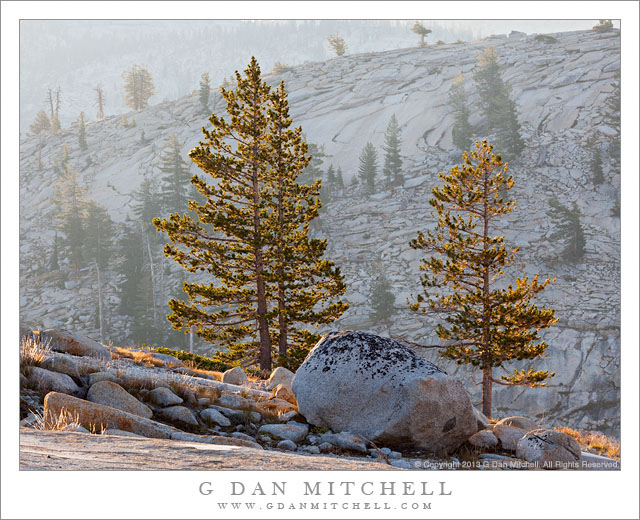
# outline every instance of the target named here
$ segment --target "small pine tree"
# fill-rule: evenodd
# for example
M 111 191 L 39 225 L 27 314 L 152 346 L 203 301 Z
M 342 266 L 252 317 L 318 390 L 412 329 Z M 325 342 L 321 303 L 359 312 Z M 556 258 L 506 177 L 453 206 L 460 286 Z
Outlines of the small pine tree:
M 584 232 L 580 220 L 581 214 L 575 202 L 573 202 L 571 208 L 560 203 L 556 197 L 552 197 L 549 201 L 550 209 L 547 213 L 551 218 L 555 226 L 555 232 L 551 235 L 551 239 L 557 241 L 558 247 L 561 250 L 558 256 L 565 261 L 573 263 L 577 263 L 584 257 L 586 244 L 584 236 Z
M 454 115 L 454 123 L 452 129 L 452 139 L 455 146 L 461 151 L 470 149 L 472 144 L 473 128 L 469 121 L 470 111 L 468 104 L 468 96 L 464 86 L 464 77 L 461 72 L 455 78 L 449 90 L 449 105 Z
M 617 217 L 619 218 L 621 213 L 620 198 L 620 194 L 617 194 L 612 207 L 611 210 L 611 216 Z
M 365 188 L 368 194 L 372 194 L 375 192 L 377 172 L 378 173 L 377 153 L 372 143 L 368 142 L 363 149 L 359 159 L 358 177 Z
M 613 24 L 611 19 L 600 19 L 598 24 L 592 28 L 596 31 L 599 32 L 605 32 L 609 31 L 613 29 Z
M 122 76 L 124 80 L 124 87 L 125 93 L 124 98 L 126 106 L 134 110 L 139 111 L 147 107 L 149 98 L 154 94 L 155 86 L 151 74 L 145 66 L 133 65 L 131 68 L 123 72 Z
M 36 115 L 34 122 L 30 126 L 30 135 L 38 135 L 44 133 L 49 132 L 51 128 L 51 123 L 49 118 L 44 110 L 40 110 Z
M 97 95 L 96 103 L 98 110 L 97 116 L 100 121 L 104 119 L 104 108 L 105 98 L 102 86 L 98 84 L 94 89 Z
M 326 183 L 323 183 L 323 188 L 327 187 L 326 188 L 329 197 L 332 197 L 337 190 L 338 189 L 337 184 L 337 177 L 333 165 L 330 165 L 327 171 L 326 178 Z M 321 198 L 323 204 L 327 201 L 323 200 L 321 196 Z
M 515 102 L 511 98 L 510 94 L 511 88 L 502 78 L 502 74 L 498 56 L 495 51 L 494 47 L 488 47 L 478 54 L 476 60 L 477 66 L 474 73 L 474 79 L 480 99 L 480 104 L 485 116 L 488 125 L 487 132 L 495 135 L 496 147 L 504 152 L 504 156 L 516 159 L 524 148 L 525 144 L 520 134 L 520 126 Z
M 189 167 L 182 157 L 182 147 L 175 133 L 170 138 L 165 145 L 161 157 L 160 171 L 162 172 L 162 187 L 160 197 L 162 212 L 167 215 L 186 207 L 189 197 L 191 191 Z
M 78 125 L 79 123 L 78 132 L 78 140 L 79 146 L 82 151 L 86 150 L 88 148 L 86 138 L 86 132 L 84 116 L 84 112 L 81 112 L 80 115 Z
M 338 168 L 336 176 L 336 186 L 338 190 L 340 190 L 341 195 L 344 191 L 345 185 L 343 174 L 340 166 Z
M 388 124 L 385 134 L 385 141 L 383 147 L 385 154 L 384 160 L 383 173 L 387 186 L 399 186 L 403 184 L 404 180 L 402 172 L 401 142 L 400 135 L 400 129 L 395 114 L 393 114 Z
M 209 109 L 208 105 L 211 87 L 210 86 L 210 77 L 208 72 L 206 72 L 201 75 L 199 94 L 199 99 L 203 113 L 205 114 L 209 114 Z
M 425 41 L 425 37 L 433 31 L 427 28 L 421 23 L 417 20 L 411 29 L 411 33 L 412 32 L 419 35 L 421 39 L 419 45 L 421 47 L 425 47 L 426 45 Z
M 324 145 L 318 145 L 314 143 L 308 143 L 308 150 L 311 155 L 311 159 L 305 168 L 299 180 L 302 184 L 312 184 L 317 180 L 322 178 L 323 174 L 321 167 L 326 157 Z
M 347 46 L 344 39 L 341 37 L 333 34 L 328 37 L 328 42 L 331 49 L 335 52 L 337 56 L 343 56 L 347 50 Z
M 532 281 L 518 278 L 516 284 L 501 288 L 496 287 L 506 266 L 512 262 L 519 248 L 508 251 L 503 237 L 492 235 L 490 225 L 493 221 L 510 213 L 515 209 L 515 202 L 503 199 L 502 193 L 511 189 L 514 183 L 499 155 L 492 154 L 493 147 L 484 142 L 476 144 L 475 151 L 463 153 L 463 165 L 452 168 L 449 174 L 439 174 L 445 186 L 433 188 L 430 203 L 437 214 L 437 228 L 425 235 L 421 232 L 410 243 L 411 247 L 437 255 L 426 258 L 421 266 L 421 282 L 424 290 L 409 307 L 416 312 L 435 312 L 446 315 L 445 324 L 438 324 L 436 331 L 440 339 L 445 343 L 443 356 L 455 360 L 457 364 L 469 364 L 482 370 L 482 411 L 488 418 L 492 415 L 492 384 L 544 386 L 545 380 L 553 375 L 547 371 L 515 370 L 512 375 L 494 379 L 494 369 L 503 367 L 508 361 L 541 358 L 547 346 L 544 341 L 539 342 L 538 331 L 556 323 L 553 310 L 532 305 L 530 301 L 550 283 L 549 278 L 540 284 L 536 275 Z
M 370 303 L 373 310 L 372 318 L 377 322 L 385 322 L 397 311 L 394 307 L 395 297 L 391 289 L 391 285 L 386 276 L 384 270 L 378 268 L 378 273 L 371 289 L 369 297 Z
M 590 162 L 590 166 L 592 177 L 592 181 L 594 185 L 599 185 L 604 182 L 604 178 L 602 161 L 601 152 L 599 147 L 594 138 L 591 138 L 588 143 L 591 155 Z
M 60 270 L 59 263 L 59 238 L 57 232 L 56 232 L 54 240 L 53 248 L 51 258 L 49 264 L 49 271 L 52 272 Z

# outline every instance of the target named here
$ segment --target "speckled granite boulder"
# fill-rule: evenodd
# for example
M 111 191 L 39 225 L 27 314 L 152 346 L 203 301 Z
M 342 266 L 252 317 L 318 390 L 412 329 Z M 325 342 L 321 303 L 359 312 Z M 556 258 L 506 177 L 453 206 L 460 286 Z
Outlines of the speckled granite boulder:
M 396 341 L 368 333 L 347 331 L 328 335 L 322 338 L 295 374 L 292 387 L 301 414 L 312 424 L 338 431 L 347 431 L 385 445 L 394 446 L 417 447 L 438 453 L 452 451 L 477 431 L 477 421 L 469 398 L 461 382 L 450 376 L 433 364 L 420 357 L 410 348 Z

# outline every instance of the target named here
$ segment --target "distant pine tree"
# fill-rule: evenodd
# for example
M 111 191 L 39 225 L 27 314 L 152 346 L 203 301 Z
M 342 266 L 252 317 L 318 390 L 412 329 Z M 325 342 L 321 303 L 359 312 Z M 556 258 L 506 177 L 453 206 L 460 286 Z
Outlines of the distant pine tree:
M 345 184 L 341 167 L 338 167 L 337 173 L 336 176 L 336 185 L 338 189 L 339 189 L 341 194 L 344 192 Z
M 590 139 L 588 144 L 590 151 L 591 157 L 590 162 L 590 166 L 592 177 L 592 181 L 594 185 L 599 185 L 604 182 L 604 178 L 602 161 L 601 152 L 599 147 L 594 138 Z
M 477 66 L 474 73 L 474 79 L 480 99 L 480 104 L 485 116 L 488 126 L 487 133 L 494 134 L 496 148 L 502 150 L 504 156 L 508 159 L 516 159 L 524 148 L 525 144 L 520 134 L 520 126 L 515 102 L 510 97 L 511 87 L 503 80 L 498 56 L 495 51 L 494 47 L 488 47 L 478 54 L 476 60 Z
M 347 50 L 347 46 L 344 39 L 341 37 L 333 34 L 328 37 L 328 42 L 331 49 L 335 52 L 337 56 L 343 56 Z
M 162 185 L 160 197 L 161 202 L 162 212 L 167 215 L 176 211 L 186 209 L 191 189 L 189 167 L 185 160 L 182 157 L 182 147 L 175 133 L 165 144 L 161 158 L 160 168 Z
M 210 75 L 206 72 L 201 75 L 199 94 L 199 100 L 204 114 L 209 115 L 209 109 L 208 105 L 211 87 L 210 86 Z
M 30 135 L 37 135 L 49 132 L 51 128 L 51 123 L 49 118 L 44 110 L 40 110 L 36 115 L 34 122 L 30 126 Z
M 151 74 L 145 66 L 133 65 L 131 68 L 123 72 L 122 76 L 125 82 L 124 85 L 125 94 L 124 99 L 127 106 L 133 110 L 139 111 L 147 107 L 149 98 L 154 94 L 155 86 Z
M 620 142 L 620 134 L 621 124 L 620 120 L 621 112 L 621 102 L 620 73 L 616 72 L 615 80 L 612 84 L 613 90 L 605 102 L 605 110 L 603 116 L 603 120 L 606 125 L 613 129 L 616 133 L 611 139 L 608 150 L 611 160 L 611 165 L 613 170 L 619 173 L 620 169 L 620 155 L 621 151 Z
M 86 132 L 84 116 L 84 112 L 81 112 L 78 123 L 79 124 L 78 131 L 78 140 L 79 146 L 82 151 L 86 150 L 88 148 L 86 138 Z
M 400 133 L 400 129 L 395 114 L 393 114 L 388 124 L 385 134 L 385 142 L 382 149 L 385 151 L 383 173 L 387 186 L 399 186 L 403 184 L 404 180 L 402 172 L 401 142 Z
M 312 184 L 317 180 L 322 178 L 323 174 L 321 167 L 326 157 L 324 145 L 318 145 L 314 143 L 308 143 L 308 150 L 311 155 L 311 159 L 305 168 L 299 180 L 302 184 Z
M 425 37 L 433 31 L 427 28 L 421 23 L 417 20 L 411 29 L 411 33 L 412 32 L 419 35 L 421 39 L 419 45 L 421 47 L 425 47 L 426 45 L 425 41 Z
M 368 194 L 373 194 L 375 191 L 376 183 L 376 179 L 378 171 L 377 153 L 372 143 L 368 142 L 363 149 L 359 159 L 360 164 L 358 171 L 358 177 Z
M 57 232 L 56 232 L 54 240 L 53 248 L 52 253 L 49 264 L 49 271 L 52 272 L 60 270 L 58 254 L 59 256 L 59 238 Z
M 581 214 L 575 202 L 569 207 L 561 204 L 556 197 L 552 197 L 549 201 L 550 209 L 547 213 L 551 218 L 555 226 L 555 230 L 551 237 L 551 239 L 556 241 L 557 247 L 561 250 L 558 256 L 562 259 L 568 262 L 575 263 L 579 262 L 584 256 L 586 242 L 584 236 L 584 232 L 580 220 Z
M 461 72 L 455 78 L 449 90 L 449 105 L 454 115 L 454 123 L 452 129 L 452 139 L 455 146 L 461 151 L 470 149 L 473 143 L 473 128 L 469 121 L 470 113 L 470 109 L 468 105 L 468 96 L 464 86 L 464 77 Z
M 372 318 L 377 322 L 385 322 L 397 311 L 394 307 L 395 297 L 391 289 L 391 285 L 386 276 L 384 270 L 380 269 L 376 277 L 369 296 L 370 304 L 373 310 Z

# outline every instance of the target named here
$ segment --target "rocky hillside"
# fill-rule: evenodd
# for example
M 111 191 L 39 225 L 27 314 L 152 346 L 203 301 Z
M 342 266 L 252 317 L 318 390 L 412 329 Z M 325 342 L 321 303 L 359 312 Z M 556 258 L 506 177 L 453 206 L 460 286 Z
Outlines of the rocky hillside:
M 620 298 L 620 220 L 610 212 L 619 195 L 620 175 L 606 159 L 606 144 L 616 131 L 603 123 L 602 112 L 620 66 L 620 34 L 588 32 L 556 33 L 551 44 L 522 34 L 461 44 L 449 44 L 343 57 L 304 65 L 267 80 L 272 84 L 285 80 L 294 122 L 301 125 L 309 141 L 325 146 L 325 165 L 340 166 L 348 179 L 355 174 L 360 153 L 367 140 L 380 148 L 389 118 L 395 113 L 402 131 L 405 177 L 404 187 L 366 197 L 352 186 L 326 204 L 316 232 L 329 239 L 329 254 L 345 272 L 351 309 L 331 328 L 367 329 L 423 344 L 435 343 L 434 320 L 410 313 L 406 299 L 418 290 L 419 257 L 407 244 L 417 231 L 435 226 L 427 208 L 431 188 L 438 183 L 437 174 L 460 160 L 451 143 L 451 120 L 446 95 L 454 77 L 462 71 L 471 93 L 475 53 L 494 45 L 518 106 L 526 148 L 518 162 L 512 165 L 518 210 L 500 224 L 509 244 L 520 246 L 519 262 L 509 273 L 558 277 L 540 300 L 558 310 L 559 324 L 543 334 L 550 346 L 539 366 L 557 373 L 547 389 L 527 390 L 500 387 L 495 390 L 494 405 L 499 416 L 514 412 L 576 427 L 616 433 L 619 428 Z M 95 310 L 95 282 L 89 269 L 63 279 L 47 270 L 47 259 L 53 246 L 53 165 L 64 143 L 70 147 L 70 163 L 80 171 L 91 198 L 103 205 L 117 223 L 132 217 L 132 195 L 144 178 L 158 176 L 158 155 L 170 135 L 177 134 L 185 155 L 199 141 L 204 121 L 196 94 L 124 115 L 137 121 L 135 127 L 122 127 L 121 116 L 87 124 L 88 151 L 80 151 L 75 128 L 42 140 L 35 137 L 22 138 L 20 152 L 21 198 L 21 320 L 32 327 L 66 326 L 96 337 Z M 586 255 L 579 264 L 559 262 L 548 201 L 553 194 L 564 204 L 577 203 L 586 240 Z M 395 293 L 395 315 L 385 323 L 374 323 L 369 299 L 377 265 L 383 267 Z M 108 337 L 116 343 L 126 336 L 132 320 L 118 314 L 120 276 L 115 265 L 105 276 L 107 310 L 111 321 Z M 593 135 L 604 153 L 604 183 L 596 186 L 591 182 L 589 137 Z M 441 367 L 462 377 L 475 400 L 476 388 L 466 369 L 440 362 Z M 218 94 L 211 103 L 214 113 L 224 112 Z M 481 124 L 480 110 L 472 109 L 472 124 Z M 425 350 L 426 357 L 436 357 L 434 350 Z M 171 275 L 171 267 L 163 265 L 163 271 Z M 470 95 L 474 107 L 478 97 Z

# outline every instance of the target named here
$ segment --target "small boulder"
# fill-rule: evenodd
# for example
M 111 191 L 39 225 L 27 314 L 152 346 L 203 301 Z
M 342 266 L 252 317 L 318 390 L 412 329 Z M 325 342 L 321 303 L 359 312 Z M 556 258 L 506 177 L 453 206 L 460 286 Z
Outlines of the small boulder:
M 187 407 L 181 406 L 172 406 L 170 407 L 164 408 L 159 412 L 162 418 L 173 423 L 190 426 L 199 426 L 199 424 L 193 413 Z
M 208 425 L 218 425 L 224 427 L 231 426 L 231 421 L 220 412 L 212 408 L 208 408 L 201 411 L 200 414 L 201 419 Z
M 110 381 L 115 383 L 119 383 L 120 381 L 116 375 L 109 372 L 97 372 L 89 374 L 88 379 L 89 385 L 91 386 L 100 381 Z
M 328 442 L 322 442 L 322 443 L 318 445 L 318 449 L 319 449 L 321 453 L 329 453 L 333 451 L 335 447 L 334 446 L 334 445 Z
M 523 416 L 513 416 L 502 419 L 495 424 L 497 425 L 504 425 L 522 429 L 528 432 L 529 431 L 535 430 L 540 428 L 535 421 L 527 417 Z
M 339 433 L 326 433 L 322 435 L 320 439 L 322 443 L 327 443 L 327 442 L 344 450 L 350 450 L 365 453 L 367 452 L 365 444 L 361 437 L 360 437 L 348 432 L 341 432 Z
M 249 383 L 248 378 L 245 372 L 240 366 L 237 366 L 224 372 L 222 378 L 223 383 L 231 384 L 240 386 Z
M 122 436 L 139 438 L 143 438 L 143 436 L 130 432 L 127 431 L 110 428 L 111 429 L 107 429 L 102 432 L 103 435 Z
M 75 422 L 66 425 L 59 431 L 70 432 L 81 433 L 85 433 L 89 434 L 91 432 L 79 424 Z
M 471 402 L 463 384 L 417 354 L 409 347 L 391 339 L 380 337 L 370 333 L 348 331 L 325 335 L 311 352 L 295 374 L 292 387 L 300 412 L 309 423 L 336 431 L 348 431 L 376 442 L 394 447 L 415 447 L 438 453 L 453 451 L 478 430 L 476 417 Z
M 476 447 L 489 449 L 497 446 L 499 441 L 493 432 L 489 430 L 482 430 L 472 435 L 467 441 L 472 445 Z
M 289 451 L 296 451 L 297 447 L 296 443 L 290 440 L 281 440 L 276 446 L 276 448 Z
M 280 439 L 286 439 L 295 442 L 300 442 L 306 437 L 309 431 L 309 425 L 294 422 L 290 422 L 286 424 L 267 424 L 260 427 L 258 431 L 261 434 L 268 434 Z
M 78 365 L 73 359 L 58 354 L 56 357 L 50 357 L 44 360 L 39 366 L 42 368 L 65 374 L 73 378 L 79 378 L 80 376 Z
M 524 429 L 497 423 L 492 430 L 495 436 L 500 442 L 504 450 L 515 451 L 519 440 L 528 432 Z
M 293 404 L 297 404 L 295 397 L 290 388 L 283 384 L 278 384 L 273 391 L 273 394 L 275 398 L 284 400 Z
M 99 343 L 85 336 L 67 331 L 63 329 L 48 329 L 40 332 L 40 339 L 42 343 L 50 342 L 51 349 L 55 351 L 62 352 L 78 356 L 95 357 L 107 361 L 112 359 L 109 350 Z
M 303 451 L 310 454 L 320 454 L 320 449 L 318 446 L 312 445 L 308 445 L 310 446 L 304 446 L 299 448 L 298 447 L 299 451 Z
M 63 373 L 53 372 L 43 368 L 32 366 L 28 378 L 28 382 L 39 389 L 41 393 L 58 392 L 71 395 L 79 392 L 80 388 L 73 380 L 71 377 Z
M 150 408 L 141 402 L 116 383 L 104 380 L 96 383 L 91 386 L 87 394 L 87 400 L 105 405 L 128 412 L 132 414 L 147 418 L 151 418 L 153 414 Z
M 581 469 L 580 464 L 582 455 L 580 446 L 574 438 L 564 433 L 553 430 L 545 429 L 537 429 L 527 433 L 517 442 L 516 456 L 529 462 L 538 464 L 538 466 L 548 469 Z
M 232 438 L 240 439 L 252 442 L 255 442 L 256 440 L 255 438 L 247 434 L 240 432 L 234 432 L 230 434 Z
M 208 408 L 216 410 L 229 419 L 234 422 L 240 423 L 245 422 L 248 418 L 250 422 L 255 423 L 259 423 L 261 419 L 261 415 L 257 412 L 253 411 L 237 410 L 215 405 L 212 405 Z
M 169 389 L 165 387 L 159 387 L 149 392 L 148 396 L 150 400 L 158 406 L 165 407 L 177 405 L 183 403 L 183 399 L 178 396 L 173 392 Z
M 292 385 L 295 374 L 289 370 L 283 367 L 277 367 L 272 373 L 270 377 L 267 381 L 266 387 L 269 391 L 273 389 L 281 384 L 287 386 L 290 390 Z
M 167 354 L 163 354 L 155 352 L 152 352 L 153 357 L 163 363 L 165 367 L 176 368 L 180 367 L 184 367 L 184 363 L 179 359 L 173 356 Z
M 226 408 L 237 409 L 244 409 L 250 407 L 250 404 L 248 400 L 238 395 L 234 394 L 223 394 L 218 398 L 217 403 L 218 405 Z

